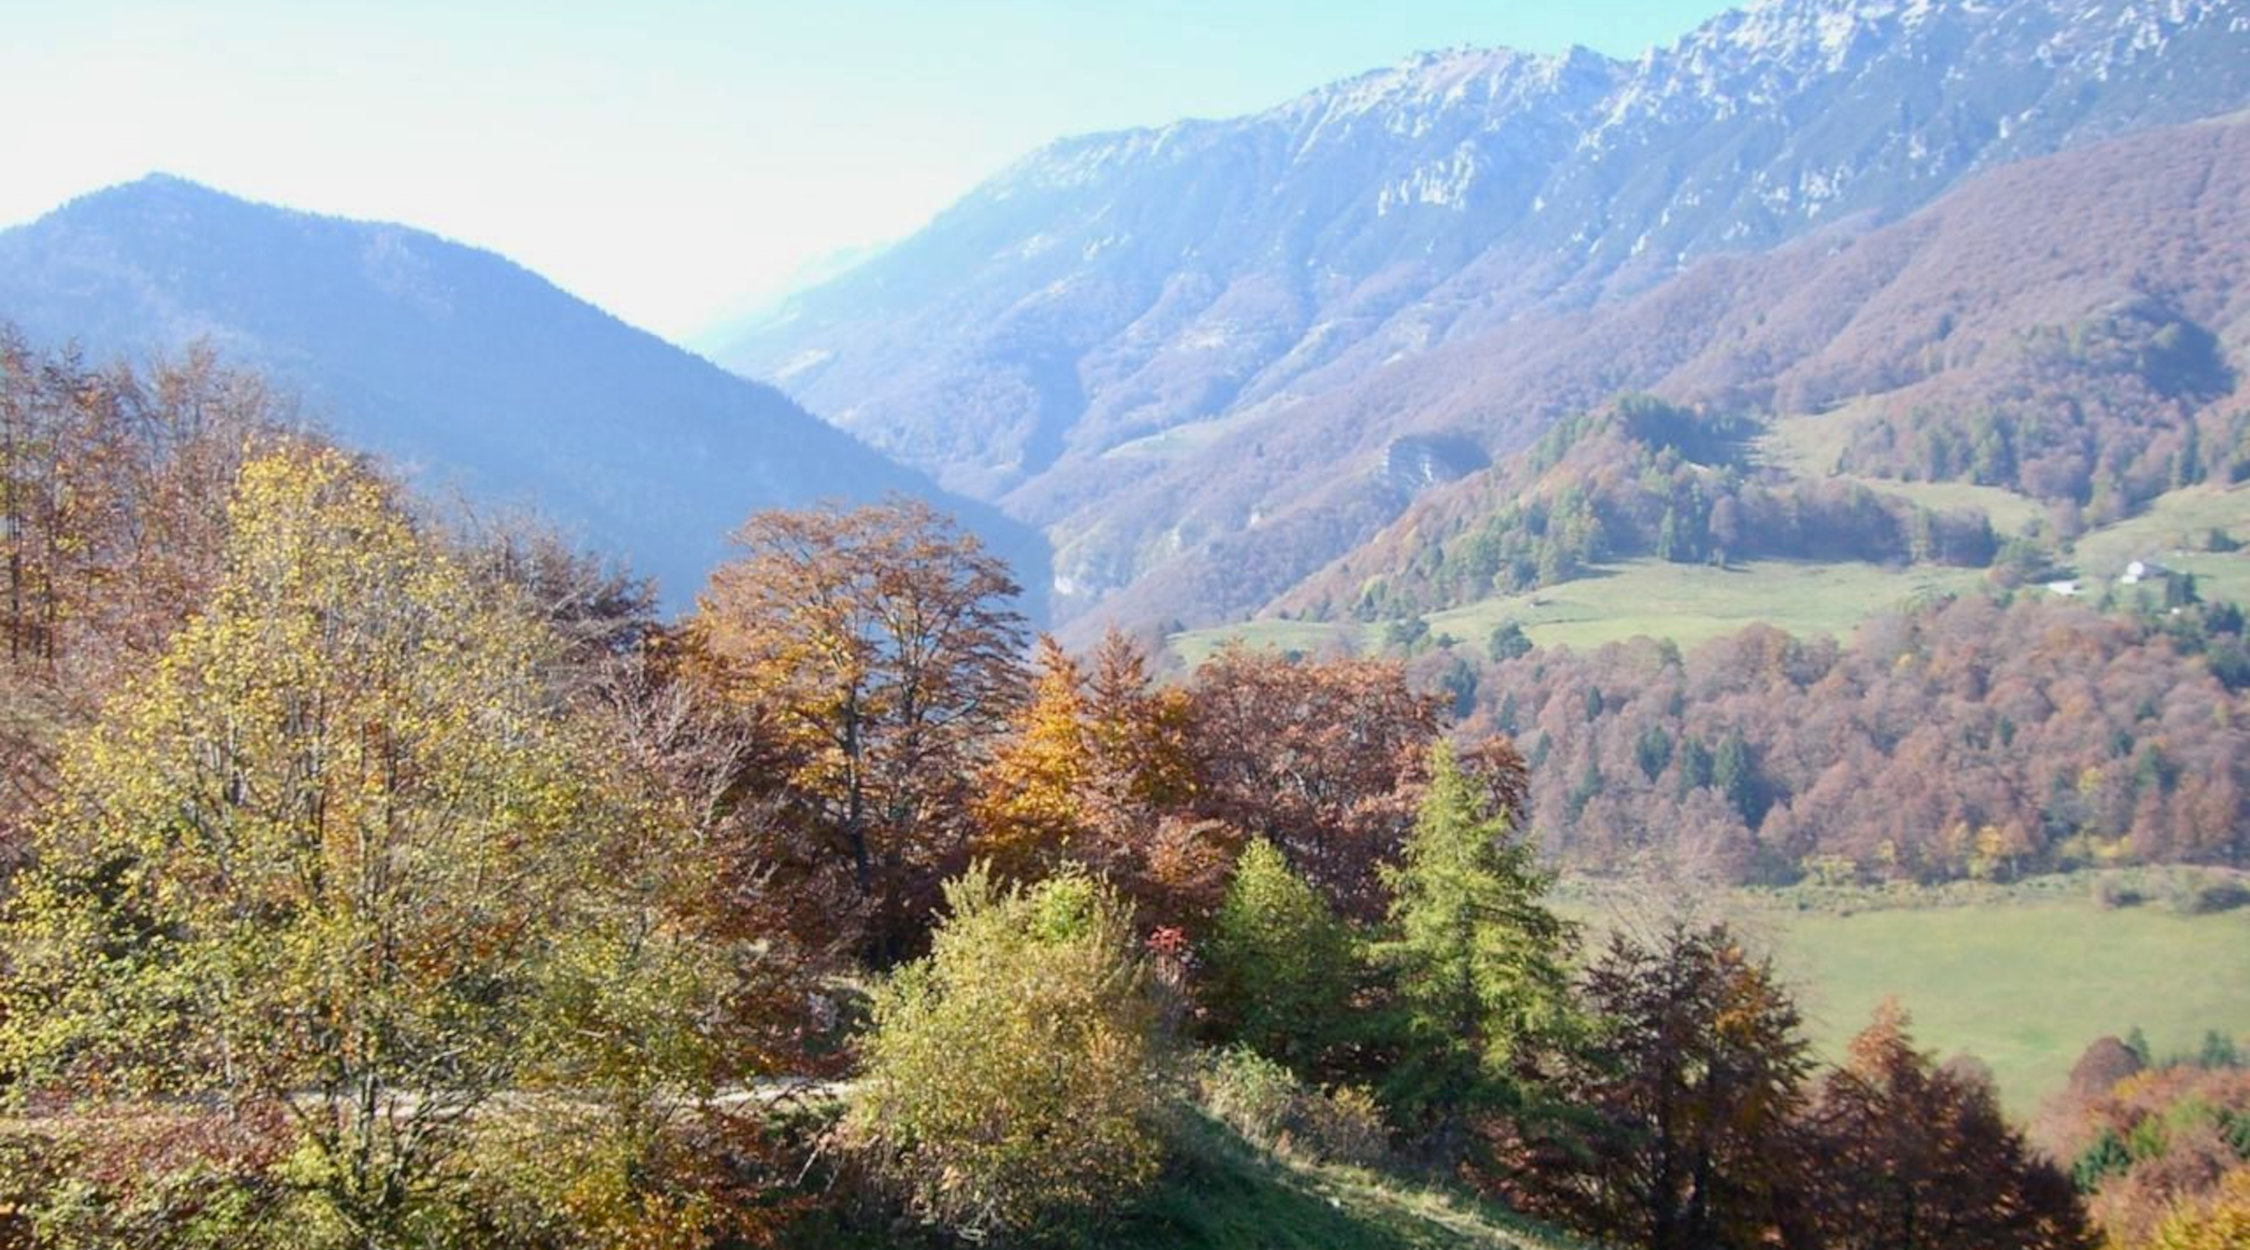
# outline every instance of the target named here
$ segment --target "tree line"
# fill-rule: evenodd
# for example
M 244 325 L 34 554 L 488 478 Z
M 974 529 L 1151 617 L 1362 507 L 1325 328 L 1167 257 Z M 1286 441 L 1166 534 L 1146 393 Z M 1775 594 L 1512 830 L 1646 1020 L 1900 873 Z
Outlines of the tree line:
M 1850 640 L 1799 638 L 1762 625 L 1690 650 L 1647 639 L 1584 650 L 1529 650 L 1527 640 L 1496 638 L 1490 655 L 1464 644 L 1432 651 L 1413 661 L 1421 677 L 1454 693 L 1472 729 L 1511 735 L 1534 764 L 1531 819 L 1544 845 L 1563 865 L 1618 872 L 1638 864 L 1688 865 L 1726 881 L 2007 879 L 2031 873 L 2127 863 L 2246 864 L 2250 789 L 2241 707 L 2250 674 L 2241 610 L 2230 604 L 2149 605 L 2120 612 L 2028 592 L 1930 600 L 1872 620 Z

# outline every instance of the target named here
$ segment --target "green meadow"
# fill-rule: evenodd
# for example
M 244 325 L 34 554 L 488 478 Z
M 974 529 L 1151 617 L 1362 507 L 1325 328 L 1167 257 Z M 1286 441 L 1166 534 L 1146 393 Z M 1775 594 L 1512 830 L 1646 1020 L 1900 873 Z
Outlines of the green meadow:
M 2025 1118 L 2062 1085 L 2078 1055 L 2095 1038 L 2141 1029 L 2158 1056 L 2196 1051 L 2209 1030 L 2250 1041 L 2250 909 L 2188 916 L 2162 900 L 2164 881 L 2186 879 L 2157 870 L 2048 876 L 2008 888 L 1962 884 L 1935 890 L 1729 890 L 1696 899 L 1697 907 L 1728 918 L 1773 957 L 1804 1011 L 1808 1033 L 1823 1058 L 1834 1059 L 1885 998 L 1896 997 L 1912 1016 L 1919 1043 L 1946 1056 L 1966 1051 L 1990 1064 L 2010 1112 Z M 1597 930 L 1620 914 L 1606 887 L 1570 884 L 1562 908 Z M 2094 894 L 2103 879 L 2151 882 L 2152 901 L 2129 907 L 2105 907 Z

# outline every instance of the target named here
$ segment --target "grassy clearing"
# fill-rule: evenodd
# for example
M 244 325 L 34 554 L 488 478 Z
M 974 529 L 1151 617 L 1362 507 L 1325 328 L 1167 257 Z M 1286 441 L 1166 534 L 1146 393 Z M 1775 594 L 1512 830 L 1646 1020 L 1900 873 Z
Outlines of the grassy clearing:
M 1997 890 L 1967 886 L 1941 891 L 1911 891 L 1884 900 L 1863 895 L 1824 899 L 1801 891 L 1731 890 L 1714 907 L 1767 945 L 1799 995 L 1810 1033 L 1823 1056 L 1834 1059 L 1885 997 L 1896 996 L 1913 1015 L 1918 1041 L 1945 1054 L 1969 1051 L 1991 1065 L 2008 1109 L 2023 1118 L 2059 1087 L 2087 1042 L 2140 1026 L 2158 1055 L 2196 1049 L 2208 1029 L 2250 1038 L 2250 910 L 2188 917 L 2157 903 L 2107 910 L 2094 899 L 2095 874 L 2077 874 Z M 1597 926 L 1608 913 L 1603 904 L 1580 894 L 1568 908 Z
M 1830 563 L 1771 559 L 1743 562 L 1725 570 L 1644 559 L 1617 562 L 1579 580 L 1516 595 L 1495 597 L 1428 616 L 1431 631 L 1480 647 L 1496 626 L 1514 620 L 1540 647 L 1566 645 L 1581 649 L 1640 636 L 1667 638 L 1687 647 L 1763 622 L 1799 635 L 1847 636 L 1865 619 L 1928 595 L 1966 592 L 1984 584 L 1984 571 L 1930 566 L 1895 568 L 1859 563 Z M 2250 548 L 2225 554 L 2199 550 L 2208 531 L 2219 528 L 2250 542 L 2250 488 L 2198 487 L 2163 495 L 2140 515 L 2080 537 L 2071 556 L 2072 567 L 2096 596 L 2133 560 L 2151 560 L 2196 576 L 2203 598 L 2250 603 Z M 1170 645 L 1191 666 L 1199 664 L 1227 640 L 1315 655 L 1331 649 L 1380 650 L 1383 625 L 1260 620 L 1175 634 Z M 2035 502 L 2003 490 L 1960 483 L 1902 483 L 1865 479 L 1864 485 L 1936 508 L 1983 507 L 2003 532 L 2042 511 Z
M 2045 517 L 2048 509 L 2038 501 L 2002 488 L 1965 482 L 1907 482 L 1840 473 L 1835 480 L 1859 485 L 1879 494 L 1889 495 L 1939 512 L 1958 511 L 1982 512 L 1987 516 L 1994 530 L 2004 536 L 2018 533 L 2032 520 Z
M 2036 500 L 2006 489 L 1961 482 L 1911 482 L 1839 472 L 1836 466 L 1858 425 L 1875 411 L 1870 404 L 1850 404 L 1826 414 L 1789 416 L 1775 420 L 1754 444 L 1755 455 L 1761 461 L 1810 480 L 1832 479 L 1853 484 L 1939 511 L 1972 510 L 1985 512 L 1995 529 L 2005 534 L 2017 532 L 2029 521 L 2044 515 L 2046 508 Z
M 1962 591 L 1982 583 L 1982 571 L 1921 566 L 1898 570 L 1863 564 L 1760 560 L 1723 569 L 1650 560 L 1623 561 L 1586 578 L 1518 595 L 1496 597 L 1428 616 L 1431 631 L 1479 648 L 1499 624 L 1515 620 L 1540 647 L 1566 645 L 1582 649 L 1639 636 L 1668 638 L 1687 646 L 1731 634 L 1760 621 L 1799 635 L 1847 635 L 1868 617 L 1926 595 Z M 1227 641 L 1316 654 L 1338 645 L 1361 650 L 1379 649 L 1381 625 L 1262 620 L 1175 634 L 1169 644 L 1193 667 Z
M 1922 1043 L 1948 1052 L 1967 1050 L 1991 1064 L 2008 1107 L 2023 1115 L 2058 1088 L 2088 1041 L 2139 1025 L 2158 1054 L 2193 1049 L 2208 1029 L 2250 1035 L 2250 914 L 2190 917 L 2145 907 L 2105 912 L 2090 897 L 1950 909 L 1799 915 L 1776 924 L 1777 960 L 1805 987 L 1808 1017 L 1825 1052 L 1834 1056 L 1885 996 L 1895 995 L 1914 1013 Z
M 1367 630 L 1358 624 L 1272 620 L 1259 620 L 1218 627 L 1189 631 L 1171 636 L 1167 643 L 1191 668 L 1199 666 L 1227 642 L 1238 641 L 1252 648 L 1302 652 L 1316 656 L 1338 647 L 1353 650 L 1362 649 Z
M 1685 647 L 1735 632 L 1761 621 L 1798 635 L 1846 635 L 1867 617 L 1929 594 L 1959 591 L 1978 584 L 1983 574 L 1976 570 L 1928 567 L 1893 570 L 1871 565 L 1770 560 L 1745 562 L 1727 569 L 1636 559 L 1609 567 L 1602 575 L 1518 595 L 1498 597 L 1429 617 L 1432 633 L 1448 633 L 1478 645 L 1501 623 L 1512 620 L 1522 625 L 1536 645 L 1584 648 L 1643 635 L 1674 640 Z
M 2250 542 L 2250 485 L 2227 488 L 2201 486 L 2164 494 L 2139 515 L 2081 536 L 2075 543 L 2071 560 L 2094 594 L 2099 583 L 2110 582 L 2133 560 L 2152 560 L 2179 571 L 2194 574 L 2204 599 L 2250 602 L 2250 549 L 2225 554 L 2200 550 L 2210 529 L 2230 530 L 2235 538 Z
M 1860 423 L 1877 412 L 1872 402 L 1847 403 L 1827 413 L 1789 415 L 1772 420 L 1751 445 L 1757 461 L 1815 480 L 1836 475 L 1840 461 Z
M 1567 1250 L 1581 1243 L 1506 1211 L 1360 1169 L 1292 1163 L 1261 1152 L 1215 1122 L 1195 1114 L 1181 1133 L 1180 1152 L 1171 1173 L 1145 1210 L 1102 1244 L 1116 1250 L 1416 1250 Z

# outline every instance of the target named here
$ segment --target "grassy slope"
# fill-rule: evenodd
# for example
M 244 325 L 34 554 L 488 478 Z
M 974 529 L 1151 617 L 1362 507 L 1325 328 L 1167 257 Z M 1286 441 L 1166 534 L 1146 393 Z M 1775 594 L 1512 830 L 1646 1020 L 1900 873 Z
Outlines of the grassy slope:
M 1848 634 L 1864 618 L 1922 595 L 1966 589 L 1982 580 L 1982 571 L 1924 566 L 1895 571 L 1868 564 L 1764 560 L 1745 562 L 1726 569 L 1645 559 L 1621 562 L 1595 576 L 1519 595 L 1497 597 L 1430 616 L 1431 629 L 1480 645 L 1497 625 L 1516 620 L 1537 645 L 1584 648 L 1641 635 L 1668 637 L 1687 647 L 1762 621 L 1799 635 Z
M 1497 625 L 1513 619 L 1541 646 L 1567 645 L 1581 649 L 1644 634 L 1689 645 L 1730 634 L 1754 622 L 1766 622 L 1796 634 L 1846 634 L 1868 616 L 1925 594 L 1961 590 L 1981 583 L 1982 571 L 1925 566 L 1896 570 L 1865 564 L 1759 560 L 1724 569 L 1640 559 L 1610 565 L 1593 576 L 1519 595 L 1501 596 L 1428 616 L 1432 634 L 1449 634 L 1479 648 Z M 1380 627 L 1266 620 L 1175 635 L 1171 645 L 1191 664 L 1198 663 L 1226 639 L 1239 637 L 1251 645 L 1317 652 L 1334 644 L 1369 650 L 1380 643 Z
M 1579 1243 L 1511 1214 L 1357 1169 L 1288 1163 L 1259 1152 L 1218 1124 L 1199 1118 L 1185 1128 L 1180 1158 L 1163 1186 L 1141 1215 L 1102 1243 L 1107 1250 L 1560 1250 Z
M 1918 1042 L 1948 1055 L 1966 1050 L 1990 1064 L 2010 1112 L 2026 1117 L 2060 1085 L 2087 1042 L 2141 1026 L 2157 1054 L 2195 1050 L 2207 1029 L 2250 1038 L 2250 910 L 2188 918 L 2156 904 L 2110 911 L 2093 902 L 2091 873 L 1998 890 L 1964 885 L 1939 893 L 1909 892 L 1894 906 L 1864 895 L 1808 902 L 1805 892 L 1732 891 L 1717 906 L 1772 949 L 1778 966 L 1797 990 L 1810 1033 L 1823 1056 L 1834 1059 L 1885 997 L 1896 996 L 1913 1016 Z M 1604 907 L 1581 897 L 1568 908 L 1598 926 Z
M 1515 1214 L 1459 1196 L 1423 1189 L 1362 1169 L 1307 1164 L 1280 1159 L 1253 1147 L 1228 1128 L 1197 1112 L 1188 1112 L 1179 1128 L 1166 1174 L 1134 1214 L 1099 1231 L 1091 1241 L 1106 1250 L 1586 1250 L 1586 1244 Z M 784 1243 L 794 1250 L 868 1250 L 897 1245 L 928 1245 L 934 1242 L 886 1235 L 874 1229 L 848 1230 L 828 1219 L 814 1218 L 800 1225 Z
M 1962 482 L 1907 482 L 1838 472 L 1835 467 L 1859 422 L 1874 411 L 1871 405 L 1851 404 L 1827 414 L 1787 416 L 1775 421 L 1757 441 L 1754 452 L 1760 459 L 1812 480 L 1827 478 L 1858 484 L 1878 493 L 1899 497 L 1936 510 L 1981 510 L 1987 514 L 1996 530 L 2004 534 L 2018 533 L 2027 522 L 2046 513 L 2045 507 L 2035 500 L 2005 489 Z
M 2079 537 L 2071 557 L 2077 573 L 2090 580 L 2113 579 L 2131 560 L 2153 560 L 2168 567 L 2195 575 L 2202 598 L 2250 603 L 2250 549 L 2225 554 L 2186 549 L 2201 546 L 2204 535 L 2212 528 L 2230 530 L 2237 539 L 2250 541 L 2250 484 L 2227 489 L 2209 485 L 2172 492 L 2161 497 L 2140 515 Z
M 1866 564 L 1768 560 L 1747 561 L 1726 570 L 1638 559 L 1612 564 L 1585 578 L 1519 595 L 1499 596 L 1428 616 L 1431 630 L 1480 647 L 1496 625 L 1515 620 L 1541 646 L 1591 647 L 1640 635 L 1669 638 L 1687 647 L 1762 621 L 1799 635 L 1847 635 L 1864 619 L 1925 594 L 1963 591 L 1984 583 L 1984 571 L 1930 566 L 1895 569 Z M 2250 603 L 2250 548 L 2226 554 L 2193 550 L 2214 527 L 2250 542 L 2250 485 L 2228 489 L 2206 486 L 2168 493 L 2139 515 L 2081 536 L 2069 560 L 2090 594 L 2099 594 L 2132 560 L 2143 559 L 2195 574 L 2203 598 Z M 1226 639 L 1239 638 L 1252 645 L 1318 653 L 1333 646 L 1369 651 L 1381 647 L 1381 625 L 1262 620 L 1176 634 L 1171 645 L 1191 665 L 1199 663 Z M 2003 490 L 1956 483 L 1924 484 L 1869 481 L 1873 487 L 1940 507 L 1971 506 L 1986 509 L 1999 526 L 2040 511 L 2035 503 Z

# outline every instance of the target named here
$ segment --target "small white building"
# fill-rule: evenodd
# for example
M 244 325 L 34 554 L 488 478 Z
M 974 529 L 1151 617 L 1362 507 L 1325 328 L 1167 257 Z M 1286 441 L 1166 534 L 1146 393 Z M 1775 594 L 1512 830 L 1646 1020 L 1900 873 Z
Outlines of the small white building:
M 2076 580 L 2059 580 L 2045 584 L 2046 588 L 2053 594 L 2063 597 L 2073 597 L 2080 594 L 2080 588 Z

